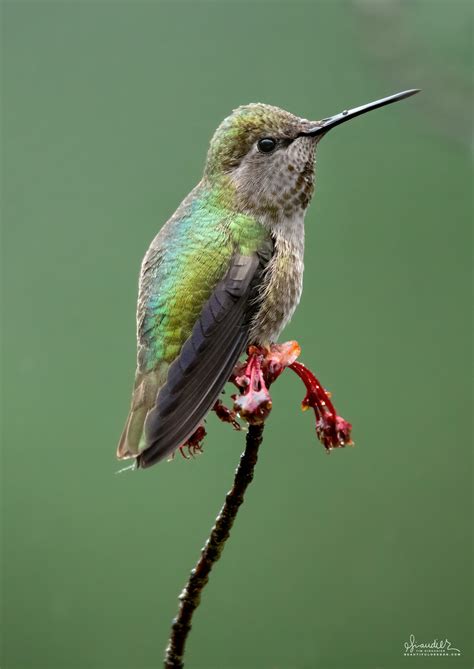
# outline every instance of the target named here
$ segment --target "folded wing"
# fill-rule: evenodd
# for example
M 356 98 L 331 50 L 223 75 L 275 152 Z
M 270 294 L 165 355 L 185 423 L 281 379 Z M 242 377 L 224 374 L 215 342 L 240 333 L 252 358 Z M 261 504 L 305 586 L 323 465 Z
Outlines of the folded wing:
M 179 355 L 170 366 L 166 382 L 158 392 L 154 406 L 148 413 L 145 423 L 146 447 L 137 458 L 138 467 L 148 467 L 167 457 L 191 436 L 215 402 L 247 344 L 251 319 L 258 307 L 258 296 L 264 270 L 273 250 L 269 247 L 250 255 L 235 255 L 225 276 L 218 284 L 203 308 L 190 336 L 184 344 Z

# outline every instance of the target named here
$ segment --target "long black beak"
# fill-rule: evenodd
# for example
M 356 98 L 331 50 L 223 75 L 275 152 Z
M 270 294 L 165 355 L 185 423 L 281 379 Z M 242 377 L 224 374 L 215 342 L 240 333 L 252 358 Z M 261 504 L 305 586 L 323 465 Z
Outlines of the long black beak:
M 355 108 L 349 110 L 345 110 L 338 114 L 321 120 L 313 127 L 299 134 L 302 136 L 314 136 L 323 135 L 333 128 L 349 120 L 373 110 L 409 97 L 419 92 L 420 89 L 410 89 Z

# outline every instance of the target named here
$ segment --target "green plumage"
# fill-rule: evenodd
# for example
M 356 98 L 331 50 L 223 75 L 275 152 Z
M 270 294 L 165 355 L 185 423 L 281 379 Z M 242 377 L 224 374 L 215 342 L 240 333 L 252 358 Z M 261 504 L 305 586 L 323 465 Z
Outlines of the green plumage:
M 140 345 L 139 366 L 140 371 L 149 371 L 162 361 L 169 363 L 174 360 L 191 331 L 204 304 L 229 266 L 231 257 L 236 253 L 246 254 L 257 251 L 262 242 L 269 237 L 269 233 L 260 223 L 248 216 L 218 207 L 215 195 L 205 184 L 200 184 L 183 203 L 151 244 L 142 264 L 138 312 L 138 336 Z
M 138 349 L 136 378 L 131 411 L 118 448 L 119 457 L 135 456 L 146 448 L 143 426 L 147 413 L 153 406 L 159 389 L 165 381 L 169 366 L 178 356 L 207 300 L 228 269 L 232 257 L 236 254 L 247 255 L 257 251 L 270 237 L 269 231 L 254 218 L 219 206 L 231 197 L 230 187 L 224 180 L 217 192 L 205 183 L 199 184 L 185 200 L 155 238 L 144 258 L 141 269 L 137 315 L 137 329 Z
M 228 377 L 217 387 L 224 365 L 234 364 L 248 341 L 269 342 L 277 337 L 298 302 L 302 286 L 303 214 L 312 192 L 314 140 L 302 138 L 290 145 L 306 122 L 283 110 L 265 105 L 251 105 L 238 109 L 220 125 L 211 142 L 203 178 L 157 235 L 146 254 L 141 269 L 137 315 L 138 356 L 136 377 L 131 409 L 118 449 L 119 458 L 138 457 L 160 438 L 160 420 L 168 433 L 172 429 L 163 418 L 158 420 L 160 405 L 173 405 L 167 386 L 171 367 L 183 377 L 182 382 L 192 387 L 192 380 L 178 367 L 184 344 L 193 336 L 199 341 L 198 320 L 203 318 L 209 329 L 206 341 L 215 347 L 215 370 L 207 349 L 206 368 L 200 372 L 209 382 L 195 397 L 196 407 L 202 406 L 195 429 L 217 397 Z M 245 286 L 249 281 L 248 302 L 242 309 L 242 296 L 229 298 L 233 289 L 227 272 L 236 258 L 242 257 L 242 273 L 252 267 L 256 277 L 245 276 Z M 227 305 L 223 311 L 228 322 L 235 324 L 225 332 L 212 321 L 219 302 L 208 305 L 218 289 Z M 270 157 L 262 155 L 255 147 L 260 137 L 271 134 L 278 137 L 282 150 Z M 184 419 L 176 405 L 176 425 Z M 288 219 L 287 230 L 280 225 Z M 242 339 L 242 329 L 245 325 L 246 335 Z M 189 405 L 186 410 L 194 415 Z
M 330 129 L 362 114 L 413 95 L 417 90 L 413 89 L 313 122 L 303 119 L 276 107 L 260 104 L 241 106 L 222 122 L 212 138 L 202 180 L 184 201 L 151 244 L 142 264 L 137 316 L 138 362 L 131 410 L 118 447 L 118 458 L 136 457 L 139 467 L 150 466 L 167 456 L 189 439 L 213 405 L 239 357 L 249 342 L 263 346 L 276 342 L 299 302 L 302 290 L 304 239 L 304 216 L 314 191 L 314 160 L 317 143 Z

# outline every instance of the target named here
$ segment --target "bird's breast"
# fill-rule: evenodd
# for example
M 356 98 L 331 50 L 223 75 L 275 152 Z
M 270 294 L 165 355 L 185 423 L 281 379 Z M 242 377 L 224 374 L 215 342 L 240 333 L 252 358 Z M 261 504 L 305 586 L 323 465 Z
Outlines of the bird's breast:
M 260 295 L 261 302 L 253 321 L 250 339 L 250 343 L 265 345 L 271 343 L 276 342 L 281 332 L 291 318 L 300 300 L 303 286 L 304 254 L 304 233 L 303 218 L 281 224 L 274 233 L 274 254 L 266 269 Z

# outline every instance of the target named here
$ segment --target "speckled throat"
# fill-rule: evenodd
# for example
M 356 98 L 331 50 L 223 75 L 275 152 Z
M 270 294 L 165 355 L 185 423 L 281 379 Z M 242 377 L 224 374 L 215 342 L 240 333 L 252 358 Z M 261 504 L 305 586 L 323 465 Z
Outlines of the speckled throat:
M 271 178 L 265 179 L 265 175 L 259 179 L 259 183 L 252 180 L 252 176 L 247 166 L 245 171 L 237 169 L 234 173 L 232 179 L 235 190 L 235 203 L 237 208 L 250 215 L 254 216 L 271 228 L 276 224 L 280 225 L 297 218 L 303 217 L 312 197 L 314 190 L 314 171 L 315 143 L 311 138 L 301 137 L 292 142 L 287 151 L 281 153 L 268 169 L 271 170 Z
M 281 332 L 290 320 L 300 300 L 303 287 L 304 255 L 304 220 L 306 211 L 314 191 L 314 143 L 304 137 L 294 141 L 288 152 L 283 154 L 273 177 L 274 186 L 269 193 L 264 190 L 248 189 L 239 204 L 271 230 L 274 241 L 274 253 L 266 271 L 260 295 L 261 305 L 253 320 L 250 336 L 250 343 L 268 345 L 277 341 Z M 237 197 L 244 195 L 241 183 L 237 188 Z

